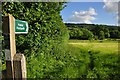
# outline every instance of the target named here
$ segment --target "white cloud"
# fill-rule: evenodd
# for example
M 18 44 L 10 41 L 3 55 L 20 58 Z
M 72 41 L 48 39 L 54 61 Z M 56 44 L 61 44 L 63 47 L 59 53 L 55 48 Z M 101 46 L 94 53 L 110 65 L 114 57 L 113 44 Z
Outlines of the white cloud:
M 67 22 L 71 22 L 82 23 L 93 23 L 90 21 L 97 19 L 93 16 L 97 15 L 97 14 L 94 8 L 89 8 L 89 10 L 85 11 L 81 11 L 79 12 L 75 11 L 72 16 L 72 17 L 67 20 Z
M 103 7 L 108 13 L 112 13 L 113 14 L 113 18 L 117 20 L 118 20 L 119 23 L 120 19 L 118 15 L 120 14 L 118 8 L 118 3 L 120 0 L 115 0 L 113 3 L 113 0 L 103 0 L 104 2 L 104 6 Z M 116 23 L 118 26 L 117 22 Z
M 112 0 L 104 0 L 104 6 L 103 7 L 107 12 L 112 13 L 118 13 L 118 2 L 112 2 Z

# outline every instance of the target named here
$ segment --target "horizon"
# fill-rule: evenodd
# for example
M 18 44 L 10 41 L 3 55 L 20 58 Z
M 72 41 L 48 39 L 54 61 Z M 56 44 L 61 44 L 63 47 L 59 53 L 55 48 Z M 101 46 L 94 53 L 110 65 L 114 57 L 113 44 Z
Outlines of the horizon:
M 93 23 L 91 24 L 87 23 L 81 23 L 69 22 L 63 22 L 65 25 L 65 23 L 72 24 L 86 24 L 90 25 L 94 24 L 97 25 L 101 25 L 114 26 L 120 26 L 118 25 L 110 24 L 98 23 Z
M 67 5 L 61 12 L 60 14 L 62 17 L 64 23 L 78 23 L 93 24 L 100 24 L 109 25 L 118 26 L 118 15 L 117 17 L 118 9 L 117 11 L 118 5 L 117 7 L 118 3 L 114 2 L 69 2 L 64 5 Z

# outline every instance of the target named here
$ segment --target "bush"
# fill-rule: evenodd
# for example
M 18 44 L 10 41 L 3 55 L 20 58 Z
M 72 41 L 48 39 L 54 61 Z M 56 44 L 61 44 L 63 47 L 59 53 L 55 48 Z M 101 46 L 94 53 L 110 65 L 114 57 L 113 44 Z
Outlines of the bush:
M 68 38 L 68 34 L 67 29 L 65 25 L 62 21 L 62 19 L 60 15 L 60 12 L 64 7 L 62 2 L 53 2 L 49 3 L 37 2 L 28 2 L 30 3 L 24 2 L 16 2 L 18 3 L 12 2 L 3 2 L 2 5 L 2 10 L 3 16 L 8 13 L 13 15 L 15 18 L 16 19 L 24 20 L 28 22 L 29 26 L 29 30 L 28 34 L 16 35 L 16 41 L 17 53 L 24 53 L 27 59 L 27 66 L 28 78 L 32 77 L 33 78 L 44 78 L 49 76 L 52 71 L 56 74 L 53 70 L 58 66 L 54 66 L 55 62 L 56 64 L 56 59 L 59 53 L 64 53 L 64 44 Z M 58 65 L 62 65 L 60 64 L 58 63 Z

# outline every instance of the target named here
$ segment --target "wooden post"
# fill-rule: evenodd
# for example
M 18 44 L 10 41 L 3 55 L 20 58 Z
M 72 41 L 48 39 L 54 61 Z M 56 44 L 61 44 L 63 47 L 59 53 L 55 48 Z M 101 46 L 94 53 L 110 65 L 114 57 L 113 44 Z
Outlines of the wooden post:
M 6 75 L 7 79 L 11 79 L 14 80 L 14 75 L 13 62 L 13 58 L 16 53 L 16 49 L 15 38 L 15 29 L 14 31 L 15 27 L 14 29 L 15 24 L 15 20 L 13 16 L 9 14 L 8 15 L 3 17 L 3 26 L 2 24 L 3 33 L 5 41 L 5 55 L 6 63 L 6 67 L 7 75 L 6 73 L 7 77 Z
M 15 80 L 26 80 L 26 63 L 25 58 L 23 54 L 16 54 L 14 57 L 14 62 L 13 60 L 14 68 L 14 74 Z
M 13 16 L 9 14 L 8 15 L 3 17 L 3 26 L 2 26 L 4 38 L 5 46 L 5 52 L 6 66 L 6 74 L 7 80 L 26 80 L 27 76 L 26 78 L 26 63 L 25 58 L 23 54 L 16 54 L 16 50 L 15 37 L 15 20 Z

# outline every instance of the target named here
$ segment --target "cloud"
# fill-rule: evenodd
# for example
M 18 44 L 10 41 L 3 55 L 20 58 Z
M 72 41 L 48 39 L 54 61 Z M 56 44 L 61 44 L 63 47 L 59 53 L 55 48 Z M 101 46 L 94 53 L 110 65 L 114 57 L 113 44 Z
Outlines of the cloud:
M 119 25 L 120 27 L 120 7 L 119 9 L 120 5 L 119 7 L 120 3 L 119 2 L 120 0 L 114 0 L 114 3 L 113 0 L 103 0 L 104 2 L 104 6 L 103 7 L 108 13 L 112 13 L 113 14 L 113 18 L 117 20 L 116 25 Z M 117 24 L 117 22 L 118 22 L 118 23 Z
M 72 17 L 67 20 L 67 22 L 71 22 L 80 23 L 89 23 L 87 24 L 93 23 L 90 21 L 97 19 L 93 16 L 97 15 L 97 14 L 94 8 L 89 8 L 89 10 L 85 11 L 81 11 L 79 12 L 75 11 L 72 16 Z
M 103 7 L 107 12 L 112 13 L 118 13 L 118 2 L 111 2 L 114 0 L 103 0 L 104 2 L 104 6 Z

